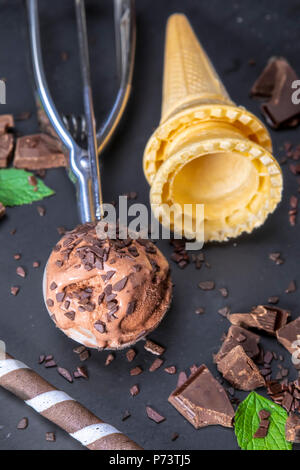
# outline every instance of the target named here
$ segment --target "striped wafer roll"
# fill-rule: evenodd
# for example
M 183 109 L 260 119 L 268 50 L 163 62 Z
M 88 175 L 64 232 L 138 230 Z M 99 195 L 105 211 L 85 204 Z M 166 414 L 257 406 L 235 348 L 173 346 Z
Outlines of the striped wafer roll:
M 112 426 L 104 422 L 87 409 L 64 392 L 57 389 L 50 384 L 34 371 L 21 362 L 6 354 L 4 359 L 0 361 L 0 386 L 11 392 L 22 400 L 40 414 L 63 429 L 72 437 L 91 450 L 142 450 L 142 448 L 132 441 L 126 436 Z

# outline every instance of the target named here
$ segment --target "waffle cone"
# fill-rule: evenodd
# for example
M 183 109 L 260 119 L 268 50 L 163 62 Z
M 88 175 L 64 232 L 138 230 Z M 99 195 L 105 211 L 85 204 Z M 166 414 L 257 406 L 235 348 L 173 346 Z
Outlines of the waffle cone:
M 179 14 L 174 14 L 168 20 L 166 33 L 163 89 L 162 112 L 161 122 L 165 121 L 173 114 L 185 108 L 196 104 L 217 103 L 232 104 L 227 92 L 205 52 L 201 46 L 190 24 L 185 15 Z
M 196 37 L 185 15 L 174 14 L 170 17 L 167 26 L 164 73 L 162 115 L 160 125 L 149 140 L 144 153 L 144 172 L 151 187 L 150 198 L 152 209 L 156 217 L 165 225 L 176 233 L 206 241 L 223 241 L 246 232 L 250 233 L 254 228 L 263 224 L 269 214 L 274 211 L 281 198 L 282 186 L 282 176 L 280 167 L 272 154 L 272 145 L 268 131 L 258 118 L 241 107 L 235 105 L 230 99 L 221 81 Z M 200 204 L 204 205 L 204 219 L 198 220 L 196 206 Z

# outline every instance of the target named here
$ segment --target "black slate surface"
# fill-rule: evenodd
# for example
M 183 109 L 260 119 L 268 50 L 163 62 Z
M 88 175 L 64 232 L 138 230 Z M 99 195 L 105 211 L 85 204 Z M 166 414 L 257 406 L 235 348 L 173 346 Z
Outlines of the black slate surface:
M 45 182 L 57 192 L 55 196 L 42 202 L 47 211 L 45 218 L 38 216 L 36 204 L 8 209 L 6 218 L 0 221 L 0 297 L 1 301 L 0 336 L 6 343 L 9 352 L 37 370 L 47 379 L 81 401 L 97 414 L 126 433 L 147 449 L 238 449 L 233 430 L 217 427 L 211 427 L 196 431 L 167 402 L 167 397 L 174 388 L 177 378 L 160 370 L 152 374 L 146 371 L 154 358 L 143 349 L 143 343 L 136 346 L 138 354 L 133 364 L 142 366 L 145 371 L 140 377 L 129 377 L 130 364 L 126 362 L 125 352 L 118 353 L 115 361 L 108 367 L 103 366 L 107 353 L 93 352 L 88 364 L 90 381 L 79 380 L 70 385 L 54 370 L 47 370 L 36 364 L 40 353 L 54 354 L 59 364 L 71 370 L 79 363 L 71 349 L 76 345 L 55 329 L 46 312 L 43 302 L 41 285 L 43 269 L 51 249 L 58 239 L 56 227 L 63 225 L 70 229 L 78 223 L 74 189 L 63 169 L 48 171 Z M 105 201 L 111 201 L 120 194 L 133 190 L 139 192 L 139 202 L 148 203 L 148 187 L 142 172 L 142 156 L 146 141 L 160 119 L 160 108 L 164 31 L 168 15 L 179 10 L 187 14 L 234 101 L 259 115 L 259 104 L 248 97 L 249 89 L 270 56 L 281 55 L 287 58 L 299 73 L 300 48 L 298 34 L 299 1 L 231 1 L 211 0 L 205 3 L 194 0 L 151 1 L 139 0 L 137 4 L 138 39 L 133 91 L 126 114 L 112 143 L 103 155 L 102 168 Z M 221 336 L 229 324 L 216 311 L 228 304 L 233 311 L 248 311 L 253 305 L 266 302 L 270 295 L 280 295 L 280 305 L 291 310 L 294 319 L 299 315 L 299 291 L 288 295 L 283 292 L 291 280 L 299 280 L 299 222 L 295 228 L 290 227 L 287 216 L 290 195 L 298 193 L 296 179 L 284 165 L 283 170 L 285 187 L 282 204 L 261 229 L 226 244 L 206 246 L 204 250 L 211 267 L 196 271 L 192 264 L 183 271 L 173 266 L 174 296 L 171 311 L 151 338 L 167 347 L 164 364 L 187 370 L 194 363 L 205 363 L 217 375 L 211 356 L 218 349 Z M 39 0 L 44 56 L 49 86 L 60 111 L 80 113 L 82 108 L 73 1 Z M 26 20 L 23 2 L 16 0 L 1 0 L 0 57 L 0 75 L 7 80 L 7 105 L 1 105 L 0 113 L 31 111 L 33 116 L 27 121 L 16 123 L 17 131 L 23 134 L 37 131 L 29 65 Z M 82 447 L 7 392 L 0 390 L 0 449 L 82 449 Z M 99 123 L 104 118 L 112 103 L 117 84 L 115 67 L 112 2 L 107 0 L 101 2 L 87 0 L 95 104 Z M 276 155 L 282 155 L 282 144 L 287 140 L 299 143 L 299 129 L 271 133 Z M 224 300 L 217 290 L 204 293 L 197 288 L 198 281 L 215 279 L 217 287 L 229 288 L 229 298 Z M 295 376 L 289 356 L 273 339 L 263 338 L 264 346 L 284 355 L 286 364 Z M 145 405 L 150 405 L 166 416 L 166 421 L 159 425 L 147 419 Z M 268 253 L 279 250 L 286 262 L 278 267 L 268 259 Z M 29 428 L 24 431 L 16 431 L 16 425 L 23 416 L 29 417 Z M 18 263 L 27 268 L 28 276 L 23 280 L 15 274 Z M 129 388 L 137 382 L 142 390 L 136 398 L 130 397 Z M 45 431 L 56 431 L 56 443 L 45 442 Z M 168 258 L 171 252 L 168 241 L 158 243 Z M 19 285 L 21 289 L 17 297 L 10 296 L 10 285 Z M 123 423 L 121 417 L 127 408 L 133 416 Z M 200 306 L 205 307 L 205 315 L 197 316 L 193 311 Z M 12 255 L 22 252 L 22 262 L 16 262 Z M 176 442 L 171 442 L 172 432 L 178 432 L 180 436 Z M 39 269 L 32 269 L 34 259 L 42 262 Z M 62 61 L 61 51 L 68 52 L 68 61 Z M 254 57 L 256 66 L 250 66 L 248 61 Z M 12 228 L 17 228 L 16 235 L 9 235 Z

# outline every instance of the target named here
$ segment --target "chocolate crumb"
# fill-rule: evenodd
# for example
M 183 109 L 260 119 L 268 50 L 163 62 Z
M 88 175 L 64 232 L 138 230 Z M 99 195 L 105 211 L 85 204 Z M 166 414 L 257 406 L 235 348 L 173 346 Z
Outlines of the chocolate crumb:
M 136 367 L 130 370 L 130 374 L 131 376 L 135 376 L 140 375 L 143 371 L 141 367 L 139 366 Z
M 215 287 L 215 282 L 213 281 L 203 281 L 198 284 L 198 285 L 201 290 L 205 291 L 209 291 L 214 289 Z
M 19 430 L 23 430 L 27 428 L 28 426 L 28 419 L 29 418 L 25 417 L 21 419 L 17 425 L 17 429 Z
M 23 267 L 19 266 L 18 266 L 16 270 L 17 275 L 18 275 L 23 278 L 27 277 L 26 276 L 26 273 Z
M 87 370 L 84 366 L 78 366 L 77 369 L 77 377 L 82 377 L 86 379 L 88 379 L 89 378 Z
M 73 381 L 72 375 L 70 373 L 67 369 L 60 367 L 58 367 L 57 370 L 59 374 L 69 382 L 72 383 Z
M 46 441 L 53 442 L 57 441 L 56 440 L 55 434 L 52 432 L 46 432 Z
M 44 217 L 46 213 L 46 209 L 42 206 L 37 206 L 37 208 L 38 214 L 42 217 L 43 215 Z
M 174 366 L 170 366 L 166 368 L 165 367 L 164 371 L 171 375 L 177 374 L 176 373 L 176 367 Z
M 132 362 L 134 359 L 136 355 L 136 351 L 135 350 L 131 348 L 132 349 L 129 349 L 126 353 L 126 357 L 128 361 L 128 362 Z
M 160 368 L 164 361 L 164 360 L 160 358 L 156 358 L 152 364 L 149 369 L 150 372 L 153 372 Z
M 149 406 L 146 407 L 146 412 L 149 419 L 153 420 L 154 422 L 158 424 L 164 421 L 165 421 L 166 418 L 165 417 L 161 415 L 151 407 Z
M 137 385 L 135 385 L 130 388 L 130 393 L 133 397 L 138 395 L 140 391 L 139 386 Z
M 18 286 L 11 286 L 10 291 L 12 295 L 16 296 L 18 293 L 20 289 Z
M 115 358 L 114 354 L 111 353 L 109 354 L 108 355 L 105 362 L 105 366 L 107 366 L 111 364 L 114 360 Z
M 129 411 L 127 410 L 126 410 L 123 415 L 122 420 L 123 421 L 124 421 L 131 417 L 131 415 Z

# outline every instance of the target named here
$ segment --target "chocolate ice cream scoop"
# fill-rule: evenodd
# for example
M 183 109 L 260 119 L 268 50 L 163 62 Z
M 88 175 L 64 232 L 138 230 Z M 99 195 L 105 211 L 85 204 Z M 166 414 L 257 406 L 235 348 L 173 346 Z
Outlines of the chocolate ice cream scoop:
M 45 271 L 44 294 L 48 310 L 57 327 L 70 337 L 88 347 L 103 349 L 118 349 L 126 347 L 141 339 L 158 326 L 169 307 L 171 299 L 172 287 L 167 260 L 150 240 L 110 239 L 101 240 L 97 236 L 95 223 L 88 223 L 79 226 L 66 234 L 54 248 L 51 254 Z

